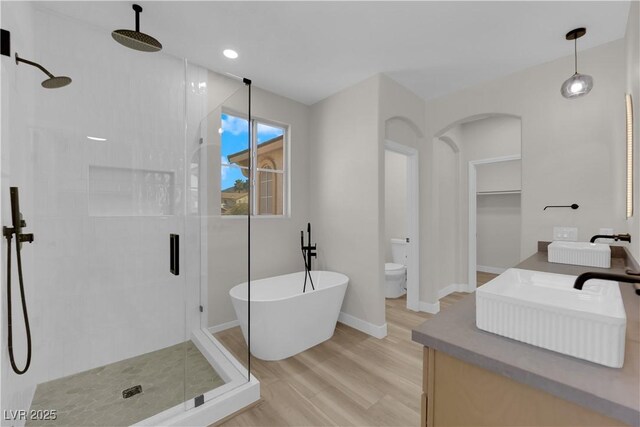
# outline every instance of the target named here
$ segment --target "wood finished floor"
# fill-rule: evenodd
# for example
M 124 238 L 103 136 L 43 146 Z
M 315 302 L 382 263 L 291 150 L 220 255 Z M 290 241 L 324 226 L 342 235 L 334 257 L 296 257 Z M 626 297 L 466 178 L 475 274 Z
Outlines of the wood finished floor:
M 221 424 L 227 426 L 418 426 L 420 418 L 420 404 L 422 373 L 422 346 L 411 341 L 411 329 L 433 316 L 426 313 L 417 313 L 406 309 L 406 297 L 393 300 L 386 300 L 386 316 L 388 335 L 383 339 L 376 339 L 340 323 L 331 339 L 302 353 L 282 361 L 270 362 L 252 359 L 252 372 L 260 380 L 262 400 L 256 405 Z M 246 358 L 246 347 L 240 329 L 236 327 L 215 335 L 240 361 Z M 454 293 L 440 300 L 442 311 L 468 294 Z M 478 273 L 478 286 L 496 276 L 487 273 Z
M 477 286 L 480 286 L 486 283 L 491 280 L 498 276 L 495 274 L 488 273 L 482 272 L 477 272 Z

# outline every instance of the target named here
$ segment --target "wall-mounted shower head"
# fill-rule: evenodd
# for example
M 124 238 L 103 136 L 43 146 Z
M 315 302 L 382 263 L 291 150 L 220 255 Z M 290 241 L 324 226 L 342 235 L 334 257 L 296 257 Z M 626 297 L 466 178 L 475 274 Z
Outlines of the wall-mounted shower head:
M 45 88 L 50 89 L 54 89 L 63 87 L 69 85 L 72 81 L 72 79 L 66 76 L 56 76 L 45 80 L 40 84 Z
M 139 16 L 143 9 L 140 5 L 134 4 L 132 7 L 135 12 L 136 17 L 135 20 L 135 30 L 120 29 L 112 31 L 112 36 L 115 41 L 126 47 L 136 50 L 146 52 L 156 52 L 162 50 L 162 45 L 158 40 L 147 34 L 140 32 Z
M 52 74 L 41 65 L 32 61 L 27 60 L 19 57 L 17 51 L 15 55 L 17 65 L 21 62 L 35 67 L 39 69 L 45 73 L 49 78 L 43 81 L 41 84 L 44 88 L 50 89 L 54 89 L 63 87 L 69 85 L 72 81 L 72 79 L 66 76 L 55 76 Z

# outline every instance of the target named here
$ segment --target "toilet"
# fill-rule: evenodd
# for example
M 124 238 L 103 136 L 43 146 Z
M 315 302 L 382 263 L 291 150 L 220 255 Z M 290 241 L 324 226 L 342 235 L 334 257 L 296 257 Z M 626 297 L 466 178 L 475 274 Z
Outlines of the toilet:
M 385 280 L 386 284 L 385 293 L 385 298 L 398 298 L 406 293 L 406 265 L 407 259 L 406 250 L 407 244 L 405 239 L 391 238 L 391 250 L 393 263 L 385 263 Z

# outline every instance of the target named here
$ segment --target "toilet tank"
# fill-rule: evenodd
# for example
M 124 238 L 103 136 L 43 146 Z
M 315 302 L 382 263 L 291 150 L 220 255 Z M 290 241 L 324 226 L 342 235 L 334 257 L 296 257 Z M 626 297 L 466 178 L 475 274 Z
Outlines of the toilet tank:
M 398 238 L 391 238 L 391 251 L 393 263 L 399 263 L 397 264 L 407 265 L 407 244 L 406 239 Z

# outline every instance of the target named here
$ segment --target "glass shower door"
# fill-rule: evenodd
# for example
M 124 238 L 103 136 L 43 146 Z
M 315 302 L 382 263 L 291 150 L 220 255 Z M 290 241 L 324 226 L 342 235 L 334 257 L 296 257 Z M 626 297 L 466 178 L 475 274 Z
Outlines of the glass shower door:
M 229 109 L 247 112 L 248 90 L 241 82 L 228 80 L 221 86 L 218 75 L 194 66 L 186 73 L 193 81 L 186 97 L 191 106 L 200 93 L 206 99 L 197 104 L 203 114 L 197 122 L 194 117 L 192 131 L 187 131 L 187 197 L 185 225 L 189 241 L 186 249 L 189 267 L 189 281 L 188 323 L 192 325 L 191 338 L 208 356 L 210 364 L 221 377 L 222 383 L 203 391 L 199 401 L 194 399 L 193 405 L 221 398 L 225 393 L 247 384 L 250 377 L 247 365 L 248 351 L 243 342 L 237 341 L 232 345 L 219 339 L 218 334 L 223 334 L 230 330 L 240 333 L 237 325 L 244 320 L 237 318 L 229 293 L 230 288 L 247 280 L 248 250 L 248 211 L 242 211 L 243 200 L 248 200 L 248 192 L 242 187 L 242 182 L 246 181 L 240 169 L 229 171 L 223 159 L 227 154 L 222 146 L 224 133 L 233 133 L 238 142 L 235 147 L 239 151 L 247 148 L 246 126 L 236 122 L 230 130 L 231 124 L 222 122 L 223 113 Z M 232 218 L 222 218 L 226 209 L 224 196 L 226 188 L 234 197 L 234 204 L 240 214 Z M 196 377 L 197 366 L 187 359 L 187 388 L 193 386 L 188 379 Z M 206 88 L 223 86 L 226 90 L 207 93 Z M 192 404 L 187 400 L 187 408 Z

